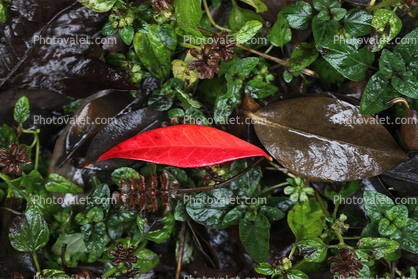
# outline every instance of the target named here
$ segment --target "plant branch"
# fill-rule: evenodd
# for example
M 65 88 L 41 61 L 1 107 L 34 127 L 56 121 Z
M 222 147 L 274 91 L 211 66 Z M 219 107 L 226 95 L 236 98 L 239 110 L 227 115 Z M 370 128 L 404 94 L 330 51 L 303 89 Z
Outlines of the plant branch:
M 322 209 L 326 215 L 327 217 L 331 217 L 330 213 L 329 212 L 325 206 L 325 204 L 324 204 L 322 199 L 318 191 L 315 188 L 315 195 L 318 201 L 319 202 Z
M 223 182 L 216 184 L 213 186 L 185 189 L 180 189 L 176 191 L 176 194 L 180 194 L 189 193 L 199 192 L 211 190 L 221 188 L 225 186 L 244 175 L 245 174 L 263 160 L 264 157 L 260 158 L 254 162 L 248 167 L 236 175 L 230 178 Z
M 38 132 L 39 134 L 39 129 L 35 131 L 23 129 L 23 132 L 26 133 L 33 134 L 34 136 L 34 143 L 36 142 L 36 148 L 35 161 L 34 170 L 37 170 L 38 168 L 39 161 L 40 143 L 39 137 Z M 33 144 L 31 146 L 32 148 L 34 144 Z
M 207 2 L 207 0 L 203 0 L 203 2 L 205 9 L 207 15 L 212 25 L 216 28 L 222 31 L 231 32 L 232 32 L 232 30 L 222 27 L 216 24 L 211 15 L 210 12 Z
M 288 66 L 288 62 L 282 59 L 274 57 L 245 46 L 241 44 L 237 43 L 235 43 L 236 46 L 251 52 L 258 55 L 275 62 L 281 65 Z M 315 72 L 309 69 L 305 68 L 301 70 L 302 73 L 306 75 L 310 76 L 320 79 L 322 78 Z
M 37 251 L 32 251 L 32 254 L 36 268 L 37 272 L 40 272 L 40 268 L 37 257 L 36 252 Z
M 367 8 L 366 7 L 366 12 L 370 13 L 371 12 L 377 9 L 391 5 L 396 3 L 400 1 L 398 0 L 388 0 L 390 1 L 380 3 L 380 4 Z

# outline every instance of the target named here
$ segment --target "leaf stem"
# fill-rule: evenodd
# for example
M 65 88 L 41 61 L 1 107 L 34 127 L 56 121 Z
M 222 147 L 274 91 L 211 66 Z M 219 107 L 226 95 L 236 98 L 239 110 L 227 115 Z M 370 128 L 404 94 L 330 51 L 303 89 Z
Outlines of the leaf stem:
M 306 259 L 304 258 L 298 262 L 293 266 L 292 267 L 290 270 L 295 270 L 300 267 L 300 266 L 306 262 Z
M 327 217 L 331 217 L 330 213 L 329 212 L 325 206 L 325 204 L 324 204 L 322 199 L 318 191 L 315 188 L 315 195 L 318 201 L 319 202 L 322 209 L 326 215 Z
M 110 276 L 116 272 L 118 270 L 117 267 L 114 268 L 108 271 L 101 276 L 102 278 L 106 278 Z
M 199 46 L 196 46 L 191 44 L 185 43 L 180 43 L 180 46 L 186 48 L 191 48 L 189 49 L 194 48 L 199 50 L 203 49 Z
M 355 239 L 359 239 L 362 237 L 360 236 L 355 236 L 351 237 L 343 237 L 343 239 L 350 240 Z
M 288 258 L 291 262 L 291 259 L 293 255 L 296 250 L 297 246 L 295 241 L 295 243 L 294 246 L 293 246 L 291 251 L 288 257 Z
M 367 8 L 366 7 L 366 12 L 370 13 L 371 12 L 377 9 L 391 5 L 396 3 L 400 0 L 388 0 L 390 1 L 380 3 L 380 4 Z
M 39 134 L 39 129 L 38 129 L 35 131 L 23 129 L 24 134 L 25 133 L 32 134 L 34 135 L 34 142 L 31 146 L 31 149 L 36 141 L 36 148 L 35 161 L 34 170 L 37 170 L 38 168 L 39 160 L 40 144 L 39 137 L 38 132 Z
M 267 193 L 274 189 L 288 185 L 291 185 L 287 182 L 283 182 L 283 183 L 278 184 L 270 187 L 262 191 L 261 196 L 262 196 Z
M 32 253 L 34 261 L 37 271 L 38 272 L 40 272 L 40 268 L 37 257 L 36 252 L 37 251 L 32 251 Z
M 268 54 L 263 53 L 238 43 L 235 43 L 236 46 L 241 48 L 258 55 L 275 62 L 282 65 L 287 66 L 288 66 L 288 62 L 282 59 L 268 55 Z M 314 77 L 320 79 L 321 77 L 315 72 L 309 69 L 305 68 L 300 71 L 306 75 Z
M 222 31 L 231 32 L 232 32 L 232 30 L 222 27 L 216 24 L 213 19 L 210 13 L 210 11 L 206 0 L 203 0 L 203 2 L 205 9 L 207 15 L 210 21 L 214 27 Z
M 236 175 L 230 178 L 223 182 L 217 184 L 213 186 L 203 187 L 198 188 L 182 189 L 177 190 L 176 194 L 180 194 L 189 193 L 199 192 L 211 190 L 221 188 L 227 185 L 245 174 L 259 163 L 264 159 L 264 157 L 260 157 L 259 159 L 254 162 L 249 166 L 245 169 Z

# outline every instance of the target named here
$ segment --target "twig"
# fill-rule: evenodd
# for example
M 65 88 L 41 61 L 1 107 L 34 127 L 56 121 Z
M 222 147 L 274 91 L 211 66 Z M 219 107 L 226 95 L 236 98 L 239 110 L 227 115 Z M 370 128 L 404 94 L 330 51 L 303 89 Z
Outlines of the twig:
M 210 13 L 209 6 L 208 8 L 207 1 L 205 0 L 203 0 L 203 2 L 205 9 L 207 15 L 210 21 L 214 27 L 222 31 L 231 32 L 232 32 L 232 30 L 222 27 L 216 24 L 212 17 Z
M 179 279 L 180 278 L 180 274 L 182 263 L 182 259 L 184 247 L 186 232 L 186 224 L 184 221 L 182 224 L 182 232 L 180 240 L 180 244 L 178 258 L 177 268 L 176 275 L 175 279 Z

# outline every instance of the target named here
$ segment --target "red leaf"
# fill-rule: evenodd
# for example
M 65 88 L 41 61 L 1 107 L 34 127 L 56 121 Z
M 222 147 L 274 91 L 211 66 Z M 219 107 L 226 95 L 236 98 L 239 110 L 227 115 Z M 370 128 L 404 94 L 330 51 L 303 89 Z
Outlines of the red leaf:
M 195 125 L 178 125 L 168 127 L 160 128 L 145 132 L 131 138 L 114 147 L 100 157 L 98 161 L 114 158 L 120 158 L 140 160 L 144 161 L 181 167 L 202 167 L 242 158 L 256 156 L 264 156 L 270 160 L 273 160 L 264 151 L 257 147 L 232 135 L 217 129 L 205 126 Z

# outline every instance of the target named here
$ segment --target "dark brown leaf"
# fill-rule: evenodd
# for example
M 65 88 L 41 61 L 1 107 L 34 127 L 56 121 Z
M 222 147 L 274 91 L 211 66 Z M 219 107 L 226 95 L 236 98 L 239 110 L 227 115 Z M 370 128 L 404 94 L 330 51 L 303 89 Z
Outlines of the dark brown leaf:
M 10 18 L 6 25 L 0 25 L 0 52 L 3 56 L 0 60 L 0 85 L 3 89 L 20 88 L 38 88 L 51 90 L 74 97 L 85 97 L 104 89 L 116 89 L 121 91 L 138 90 L 127 81 L 107 64 L 95 58 L 86 57 L 96 47 L 100 48 L 94 41 L 101 38 L 101 29 L 107 19 L 106 14 L 94 12 L 73 0 L 54 1 L 40 0 L 16 0 L 11 3 Z M 91 40 L 87 44 L 86 39 Z
M 314 181 L 349 181 L 378 175 L 407 160 L 407 156 L 399 147 L 385 128 L 372 117 L 361 115 L 357 107 L 344 101 L 325 97 L 305 97 L 307 98 L 292 99 L 267 105 L 255 113 L 247 113 L 252 119 L 259 122 L 255 124 L 256 133 L 267 150 L 283 165 L 296 175 Z

